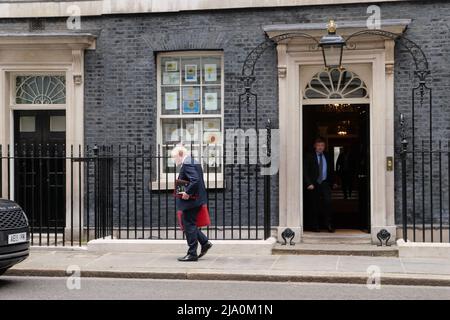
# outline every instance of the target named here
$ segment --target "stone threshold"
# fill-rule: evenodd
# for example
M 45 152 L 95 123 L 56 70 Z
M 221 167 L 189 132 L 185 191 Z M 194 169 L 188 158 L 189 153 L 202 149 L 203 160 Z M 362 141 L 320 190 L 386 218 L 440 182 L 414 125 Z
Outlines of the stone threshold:
M 350 256 L 361 256 L 384 257 L 398 257 L 399 255 L 397 246 L 381 246 L 366 244 L 319 244 L 299 243 L 301 244 L 289 245 L 284 245 L 278 244 L 272 249 L 272 254 L 277 255 L 327 255 Z

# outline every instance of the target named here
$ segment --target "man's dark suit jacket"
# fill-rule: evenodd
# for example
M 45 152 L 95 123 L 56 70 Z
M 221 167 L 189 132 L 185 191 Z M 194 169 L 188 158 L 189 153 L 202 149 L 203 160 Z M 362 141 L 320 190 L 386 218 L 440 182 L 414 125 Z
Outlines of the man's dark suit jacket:
M 178 178 L 180 180 L 186 180 L 190 182 L 186 187 L 185 192 L 190 196 L 193 198 L 186 200 L 179 198 L 176 199 L 177 209 L 180 210 L 186 210 L 201 206 L 202 205 L 207 203 L 207 194 L 203 177 L 203 171 L 201 165 L 190 157 L 187 157 L 183 163 L 181 167 L 180 172 Z
M 305 154 L 303 170 L 303 178 L 305 186 L 313 185 L 317 184 L 317 180 L 319 176 L 319 166 L 317 156 L 315 152 L 311 153 Z M 327 178 L 324 180 L 331 185 L 334 183 L 334 165 L 330 157 L 327 153 L 324 153 L 327 165 Z

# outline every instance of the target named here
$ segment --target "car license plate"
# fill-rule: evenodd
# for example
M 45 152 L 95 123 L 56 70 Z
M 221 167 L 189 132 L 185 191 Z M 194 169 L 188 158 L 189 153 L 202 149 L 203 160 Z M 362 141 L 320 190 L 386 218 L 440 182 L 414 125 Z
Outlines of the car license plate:
M 27 240 L 27 236 L 26 232 L 21 232 L 23 233 L 9 234 L 8 237 L 8 244 L 15 244 L 28 241 Z

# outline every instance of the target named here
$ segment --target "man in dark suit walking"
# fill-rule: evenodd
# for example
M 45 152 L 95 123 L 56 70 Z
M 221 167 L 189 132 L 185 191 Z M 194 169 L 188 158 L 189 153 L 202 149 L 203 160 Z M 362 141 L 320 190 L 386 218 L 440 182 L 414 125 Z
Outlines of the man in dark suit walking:
M 325 224 L 329 232 L 334 232 L 334 229 L 332 225 L 331 190 L 334 186 L 334 175 L 333 162 L 325 151 L 326 145 L 325 140 L 320 137 L 315 139 L 314 146 L 314 152 L 306 155 L 304 159 L 304 181 L 307 191 L 311 198 L 312 206 L 311 218 L 313 231 L 318 232 L 320 231 L 320 213 L 322 210 Z
M 171 154 L 177 166 L 181 165 L 178 180 L 183 180 L 188 182 L 184 191 L 180 193 L 180 197 L 176 199 L 177 208 L 183 211 L 183 224 L 187 242 L 189 249 L 186 256 L 177 259 L 186 263 L 188 261 L 196 261 L 201 257 L 205 255 L 212 246 L 212 244 L 196 225 L 198 213 L 202 205 L 207 204 L 207 195 L 203 175 L 203 171 L 200 163 L 189 156 L 187 150 L 184 146 L 178 145 L 172 150 Z M 200 256 L 197 254 L 198 241 L 201 246 Z

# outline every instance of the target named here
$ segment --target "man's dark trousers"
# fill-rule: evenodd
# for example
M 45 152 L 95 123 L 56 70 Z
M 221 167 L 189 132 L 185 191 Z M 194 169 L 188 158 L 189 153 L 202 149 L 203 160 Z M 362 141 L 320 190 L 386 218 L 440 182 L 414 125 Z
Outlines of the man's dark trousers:
M 183 224 L 186 236 L 187 242 L 189 247 L 188 254 L 195 256 L 197 256 L 197 252 L 198 242 L 203 246 L 209 241 L 206 235 L 202 233 L 200 229 L 196 226 L 197 216 L 199 211 L 201 207 L 196 207 L 192 208 L 183 210 Z
M 326 227 L 330 227 L 332 223 L 331 200 L 331 187 L 327 181 L 323 181 L 322 183 L 314 183 L 314 190 L 312 190 L 313 197 L 312 206 L 312 216 L 311 218 L 313 227 L 318 229 L 320 226 L 320 222 L 321 212 L 323 213 L 323 217 Z

